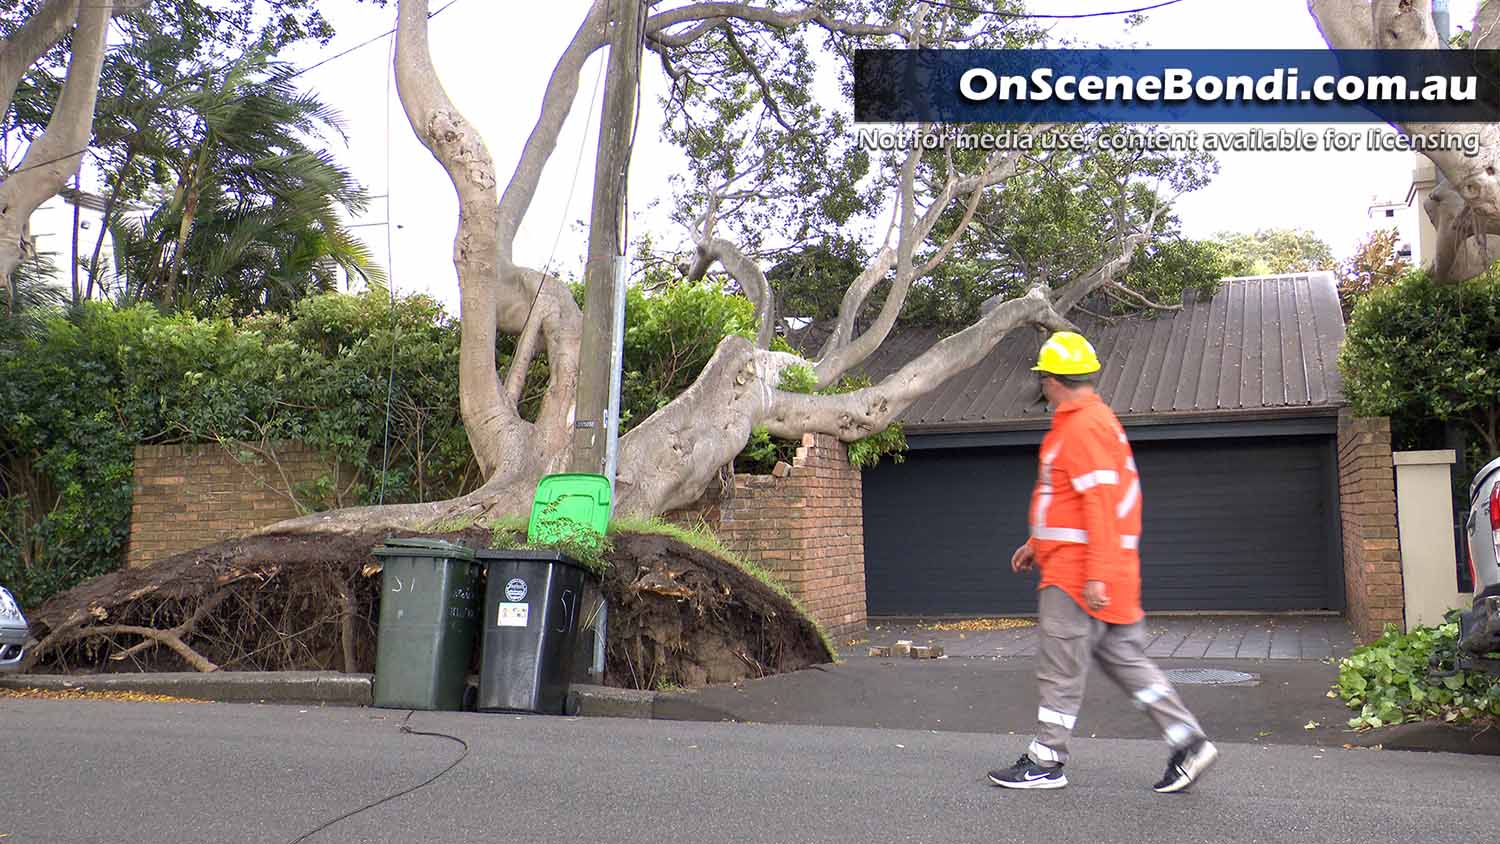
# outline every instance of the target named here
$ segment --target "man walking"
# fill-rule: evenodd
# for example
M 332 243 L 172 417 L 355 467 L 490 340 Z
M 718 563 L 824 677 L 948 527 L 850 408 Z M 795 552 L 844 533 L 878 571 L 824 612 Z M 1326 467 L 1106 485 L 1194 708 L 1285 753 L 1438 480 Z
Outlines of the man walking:
M 1068 785 L 1062 766 L 1068 759 L 1068 741 L 1079 712 L 1090 662 L 1096 658 L 1106 675 L 1125 690 L 1158 725 L 1172 751 L 1165 776 L 1153 787 L 1160 793 L 1180 792 L 1198 779 L 1217 759 L 1217 751 L 1157 666 L 1146 655 L 1140 592 L 1141 489 L 1129 443 L 1119 421 L 1091 386 L 1100 367 L 1095 350 L 1081 334 L 1058 331 L 1042 347 L 1036 367 L 1044 395 L 1054 409 L 1052 425 L 1041 447 L 1039 473 L 1030 508 L 1030 540 L 1014 552 L 1010 565 L 1015 573 L 1040 568 L 1039 607 L 1040 644 L 1038 734 L 1014 766 L 988 774 L 994 785 L 1018 789 L 1056 789 Z

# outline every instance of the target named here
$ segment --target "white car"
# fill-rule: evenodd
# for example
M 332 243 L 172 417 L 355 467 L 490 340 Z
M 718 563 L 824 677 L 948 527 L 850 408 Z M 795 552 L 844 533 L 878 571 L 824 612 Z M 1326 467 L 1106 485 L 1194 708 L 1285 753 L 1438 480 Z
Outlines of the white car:
M 25 654 L 25 647 L 29 637 L 29 626 L 18 604 L 7 589 L 0 587 L 0 673 L 14 672 L 18 670 Z
M 1500 651 L 1500 458 L 1485 465 L 1476 475 L 1471 485 L 1470 506 L 1466 524 L 1468 562 L 1473 580 L 1475 599 L 1470 610 L 1462 614 L 1460 629 L 1461 660 L 1469 664 L 1459 666 L 1500 673 L 1500 659 L 1484 658 L 1488 654 Z

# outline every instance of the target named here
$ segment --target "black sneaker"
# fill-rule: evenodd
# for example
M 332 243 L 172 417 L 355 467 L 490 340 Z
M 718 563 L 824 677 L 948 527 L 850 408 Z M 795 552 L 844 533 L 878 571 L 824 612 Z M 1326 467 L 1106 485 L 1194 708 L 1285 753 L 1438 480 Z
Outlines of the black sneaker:
M 988 778 L 994 785 L 1013 789 L 1056 789 L 1065 787 L 1068 783 L 1066 776 L 1062 772 L 1062 764 L 1047 766 L 1040 765 L 1027 754 L 1023 754 L 1009 769 L 988 772 Z
M 1157 793 L 1171 793 L 1183 791 L 1196 781 L 1216 762 L 1218 755 L 1216 747 L 1206 739 L 1200 739 L 1193 744 L 1174 753 L 1169 761 L 1166 771 L 1162 779 L 1153 787 Z

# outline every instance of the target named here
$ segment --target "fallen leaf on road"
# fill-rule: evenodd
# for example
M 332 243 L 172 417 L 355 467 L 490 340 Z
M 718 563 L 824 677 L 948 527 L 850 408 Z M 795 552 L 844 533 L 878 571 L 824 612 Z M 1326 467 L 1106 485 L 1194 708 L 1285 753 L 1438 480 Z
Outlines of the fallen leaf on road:
M 945 622 L 925 625 L 923 629 L 939 631 L 992 631 L 1025 628 L 1035 626 L 1036 622 L 1032 619 L 1018 618 L 981 618 L 950 622 Z
M 53 690 L 33 689 L 0 689 L 0 698 L 43 700 L 102 700 L 122 702 L 159 703 L 207 703 L 207 701 L 171 696 L 118 691 L 90 691 L 82 689 Z
M 905 745 L 901 744 L 896 744 L 895 747 L 899 749 L 905 749 Z
M 1320 725 L 1320 723 L 1316 721 L 1309 721 L 1304 727 L 1305 730 L 1312 730 L 1317 729 Z

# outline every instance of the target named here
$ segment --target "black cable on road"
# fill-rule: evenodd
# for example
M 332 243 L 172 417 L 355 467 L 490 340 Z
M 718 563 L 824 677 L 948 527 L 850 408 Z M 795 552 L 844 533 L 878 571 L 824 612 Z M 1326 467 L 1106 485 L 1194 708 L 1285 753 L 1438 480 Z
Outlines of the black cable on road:
M 466 741 L 458 737 L 442 733 L 417 730 L 409 727 L 408 723 L 415 710 L 408 712 L 400 727 L 400 732 L 404 734 L 441 738 L 457 743 L 462 747 L 462 752 L 452 763 L 422 783 L 402 790 L 367 804 L 326 822 L 293 840 L 290 844 L 300 844 L 315 835 L 343 821 L 369 810 L 426 787 L 432 784 L 455 768 L 468 756 L 469 748 Z

